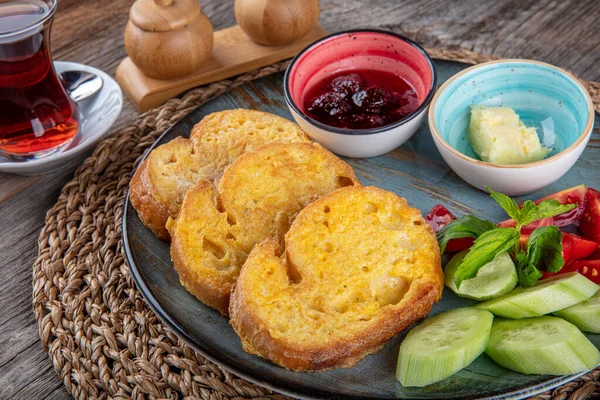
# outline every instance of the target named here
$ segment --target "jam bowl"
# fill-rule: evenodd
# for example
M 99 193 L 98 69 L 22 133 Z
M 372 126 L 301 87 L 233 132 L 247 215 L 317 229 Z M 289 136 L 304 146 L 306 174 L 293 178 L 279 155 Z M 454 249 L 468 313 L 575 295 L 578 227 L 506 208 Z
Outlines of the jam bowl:
M 446 162 L 457 175 L 476 188 L 484 190 L 485 185 L 511 196 L 525 195 L 541 189 L 558 180 L 574 165 L 584 150 L 591 136 L 595 118 L 592 100 L 584 86 L 571 74 L 555 66 L 531 60 L 509 59 L 480 64 L 464 70 L 447 80 L 436 93 L 429 109 L 429 125 L 435 145 Z M 474 151 L 468 139 L 467 131 L 470 121 L 470 109 L 473 105 L 512 108 L 526 126 L 535 128 L 541 143 L 552 151 L 543 160 L 523 164 L 501 165 L 482 161 Z
M 308 135 L 335 153 L 344 156 L 357 158 L 378 156 L 393 150 L 409 139 L 422 124 L 429 104 L 434 95 L 437 82 L 437 76 L 432 60 L 422 47 L 410 40 L 392 32 L 365 29 L 335 33 L 313 43 L 299 53 L 288 66 L 284 80 L 284 90 L 286 102 L 295 120 Z

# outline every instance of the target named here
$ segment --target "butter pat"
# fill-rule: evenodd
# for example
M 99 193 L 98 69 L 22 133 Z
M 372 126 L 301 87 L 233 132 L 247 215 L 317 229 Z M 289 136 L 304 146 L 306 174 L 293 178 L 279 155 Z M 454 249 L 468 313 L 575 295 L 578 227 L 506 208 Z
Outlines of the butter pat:
M 526 127 L 512 108 L 496 107 L 472 106 L 471 111 L 471 117 L 468 132 L 468 138 L 475 152 L 483 161 L 500 165 L 510 165 L 530 163 L 544 159 L 552 151 L 541 144 L 534 127 Z

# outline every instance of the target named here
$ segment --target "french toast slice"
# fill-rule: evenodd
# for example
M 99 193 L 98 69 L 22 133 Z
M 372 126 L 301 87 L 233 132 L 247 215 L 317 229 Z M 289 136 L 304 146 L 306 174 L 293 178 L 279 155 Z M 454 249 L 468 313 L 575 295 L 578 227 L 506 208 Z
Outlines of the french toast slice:
M 254 150 L 267 143 L 278 142 L 290 143 L 295 142 L 310 142 L 305 133 L 293 122 L 272 114 L 251 110 L 238 109 L 218 112 L 207 115 L 193 128 L 189 139 L 180 137 L 154 149 L 140 166 L 131 181 L 131 202 L 142 222 L 158 237 L 163 240 L 170 240 L 169 233 L 165 226 L 169 216 L 175 219 L 186 191 L 201 180 L 213 181 L 221 175 L 224 169 L 243 153 Z
M 264 357 L 287 369 L 313 371 L 352 366 L 369 354 L 375 352 L 401 331 L 428 314 L 432 306 L 441 296 L 444 280 L 436 237 L 417 209 L 410 207 L 405 200 L 388 191 L 373 187 L 345 187 L 337 190 L 310 204 L 300 212 L 285 236 L 284 245 L 272 239 L 267 239 L 255 246 L 242 268 L 231 295 L 230 320 L 246 351 Z
M 216 188 L 208 181 L 202 181 L 186 193 L 180 212 L 175 220 L 170 219 L 168 225 L 171 235 L 171 256 L 183 286 L 204 303 L 227 315 L 231 287 L 235 283 L 240 269 L 254 245 L 269 237 L 276 241 L 281 240 L 298 212 L 311 202 L 341 187 L 360 185 L 351 167 L 317 143 L 272 143 L 264 146 L 253 152 L 243 154 L 225 170 Z

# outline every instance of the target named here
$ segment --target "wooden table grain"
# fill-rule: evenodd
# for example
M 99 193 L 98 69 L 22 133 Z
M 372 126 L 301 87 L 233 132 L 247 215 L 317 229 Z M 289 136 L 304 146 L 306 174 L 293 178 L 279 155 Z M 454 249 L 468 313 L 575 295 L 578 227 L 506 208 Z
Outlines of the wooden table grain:
M 600 80 L 600 7 L 597 0 L 322 0 L 321 24 L 330 31 L 366 27 L 396 30 L 426 46 L 449 47 L 462 47 L 507 58 L 533 58 L 567 68 L 587 80 Z M 37 177 L 22 177 L 0 173 L 0 316 L 0 399 L 68 399 L 70 395 L 54 371 L 50 360 L 40 344 L 37 324 L 33 316 L 31 304 L 32 280 L 32 265 L 36 255 L 38 234 L 43 224 L 46 211 L 57 199 L 61 187 L 72 177 L 73 170 Z M 125 55 L 123 33 L 131 0 L 60 0 L 52 34 L 52 48 L 55 59 L 84 63 L 101 69 L 113 75 L 118 64 Z M 233 0 L 199 0 L 216 30 L 234 25 Z M 115 128 L 127 125 L 138 115 L 127 99 L 124 108 Z

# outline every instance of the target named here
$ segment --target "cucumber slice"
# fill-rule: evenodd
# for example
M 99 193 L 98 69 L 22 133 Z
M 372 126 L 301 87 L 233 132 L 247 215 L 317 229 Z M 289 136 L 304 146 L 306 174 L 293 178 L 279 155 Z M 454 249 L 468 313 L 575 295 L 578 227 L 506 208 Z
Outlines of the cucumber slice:
M 480 301 L 492 299 L 498 297 L 507 293 L 514 289 L 518 281 L 516 270 L 513 261 L 507 252 L 500 253 L 489 263 L 480 268 L 475 277 L 467 280 L 463 281 L 459 289 L 457 289 L 454 280 L 454 276 L 459 264 L 468 252 L 468 249 L 457 254 L 450 260 L 445 269 L 445 284 L 454 292 L 461 297 L 469 298 Z
M 493 320 L 493 314 L 484 310 L 469 307 L 451 310 L 427 319 L 422 323 L 411 330 L 400 346 L 396 377 L 403 386 L 411 386 L 422 387 L 447 378 L 468 365 L 485 350 Z
M 525 374 L 564 375 L 574 374 L 592 369 L 600 364 L 600 352 L 574 325 L 562 319 L 549 316 L 517 320 L 495 320 L 493 324 L 486 353 L 501 366 Z
M 508 318 L 517 319 L 535 317 L 554 312 L 574 305 L 588 299 L 598 291 L 598 285 L 577 272 L 558 275 L 542 281 L 529 288 L 518 288 L 501 297 L 478 304 L 476 307 L 488 310 L 496 315 Z
M 554 312 L 555 315 L 568 321 L 575 325 L 581 330 L 585 332 L 600 333 L 600 291 L 589 299 L 580 303 L 559 311 Z

